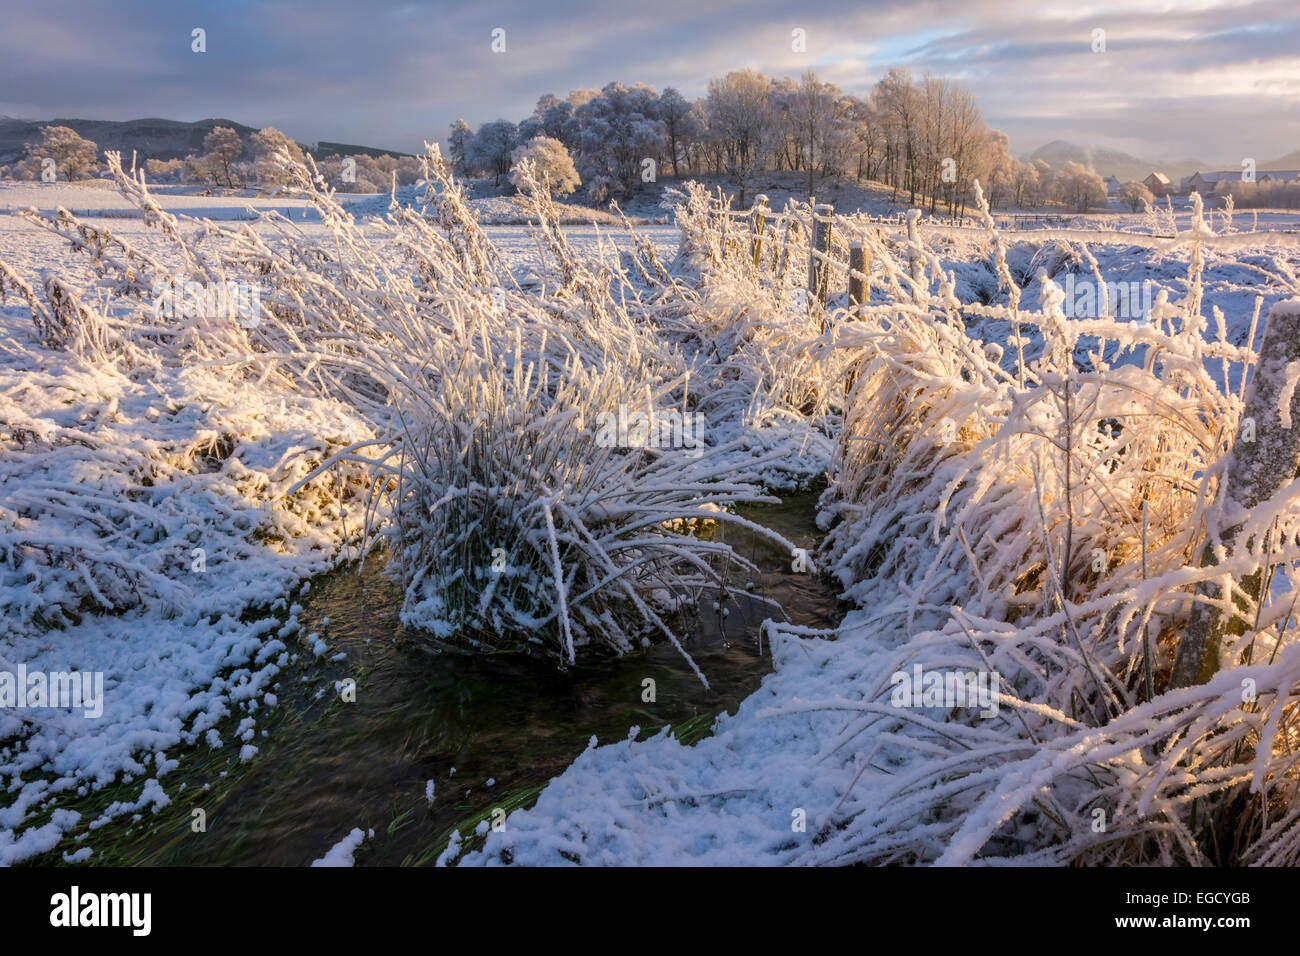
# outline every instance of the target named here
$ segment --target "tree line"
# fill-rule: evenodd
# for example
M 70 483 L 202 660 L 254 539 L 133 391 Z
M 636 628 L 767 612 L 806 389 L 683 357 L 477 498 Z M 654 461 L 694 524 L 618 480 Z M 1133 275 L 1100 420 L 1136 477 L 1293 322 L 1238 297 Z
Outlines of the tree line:
M 1098 173 L 1072 161 L 1055 171 L 1044 161 L 1023 162 L 1011 156 L 1007 136 L 985 124 L 972 91 L 954 80 L 893 67 L 862 96 L 850 94 L 808 72 L 797 78 L 770 78 L 749 69 L 734 71 L 708 81 L 706 94 L 692 101 L 670 86 L 660 92 L 642 83 L 570 91 L 565 99 L 549 93 L 540 97 L 531 115 L 517 122 L 497 118 L 474 129 L 462 118 L 449 127 L 448 156 L 458 175 L 490 177 L 501 187 L 521 157 L 533 158 L 560 196 L 582 188 L 579 198 L 594 205 L 630 195 L 641 185 L 667 175 L 677 178 L 709 174 L 734 181 L 742 208 L 751 201 L 755 178 L 768 171 L 796 173 L 810 198 L 824 179 L 883 183 L 894 202 L 964 215 L 973 202 L 976 181 L 993 207 L 1036 208 L 1053 201 L 1079 211 L 1107 205 L 1107 188 Z M 284 173 L 274 158 L 280 152 L 302 160 L 302 148 L 273 127 L 261 129 L 244 142 L 235 129 L 217 126 L 204 139 L 202 151 L 182 159 L 145 161 L 146 172 L 159 179 L 230 188 L 283 185 Z M 379 192 L 416 182 L 422 174 L 419 158 L 359 155 L 318 159 L 318 166 L 330 185 L 343 192 Z M 92 174 L 96 166 L 97 146 L 66 127 L 45 127 L 40 143 L 28 144 L 28 156 L 12 171 L 17 178 L 39 179 L 49 157 L 54 157 L 60 180 Z M 1152 198 L 1140 183 L 1127 183 L 1119 197 L 1136 210 Z
M 516 123 L 500 118 L 474 129 L 462 118 L 451 125 L 448 152 L 458 174 L 492 176 L 498 183 L 511 169 L 515 149 L 539 137 L 559 142 L 570 154 L 591 202 L 630 194 L 649 177 L 713 174 L 734 180 L 742 207 L 750 200 L 755 177 L 766 171 L 799 172 L 809 195 L 828 177 L 880 182 L 889 187 L 894 200 L 964 213 L 973 200 L 973 184 L 978 181 L 992 204 L 1034 207 L 1049 201 L 1105 205 L 1107 195 L 1101 177 L 1081 167 L 1054 172 L 1046 162 L 1021 162 L 1010 155 L 1007 137 L 985 124 L 972 92 L 957 81 L 894 67 L 864 96 L 850 94 L 808 72 L 797 78 L 770 78 L 747 68 L 709 80 L 706 94 L 692 102 L 671 86 L 659 93 L 645 84 L 610 83 L 600 90 L 577 89 L 562 99 L 553 94 L 542 95 L 531 115 Z
M 246 142 L 234 128 L 216 126 L 205 137 L 200 151 L 183 158 L 164 159 L 148 158 L 143 162 L 146 174 L 155 182 L 177 182 L 227 188 L 273 188 L 287 184 L 287 173 L 275 157 L 282 153 L 299 162 L 305 161 L 304 148 L 271 126 L 252 133 Z M 96 143 L 63 126 L 45 126 L 38 141 L 25 144 L 26 157 L 11 168 L 0 166 L 0 175 L 21 180 L 73 181 L 98 175 L 105 166 Z M 359 154 L 345 157 L 335 154 L 316 160 L 318 170 L 335 189 L 342 192 L 375 193 L 416 182 L 422 175 L 422 166 L 418 157 Z

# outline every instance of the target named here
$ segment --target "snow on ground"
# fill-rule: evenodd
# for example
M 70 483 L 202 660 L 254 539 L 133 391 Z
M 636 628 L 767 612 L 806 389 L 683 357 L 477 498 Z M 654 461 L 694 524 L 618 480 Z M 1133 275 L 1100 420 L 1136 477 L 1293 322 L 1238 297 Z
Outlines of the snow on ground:
M 0 180 L 0 219 L 18 210 L 33 206 L 43 212 L 52 212 L 60 206 L 86 218 L 138 218 L 140 214 L 109 181 L 38 183 Z M 220 220 L 253 219 L 257 212 L 274 210 L 297 221 L 312 214 L 308 204 L 300 197 L 268 194 L 257 191 L 237 191 L 217 190 L 207 195 L 199 188 L 161 185 L 150 187 L 168 210 L 183 215 Z
M 1 463 L 0 547 L 37 544 L 58 557 L 44 565 L 16 562 L 1 572 L 0 669 L 99 671 L 105 675 L 105 712 L 98 719 L 51 710 L 26 714 L 30 734 L 0 751 L 0 778 L 9 802 L 0 812 L 0 863 L 13 863 L 55 848 L 67 831 L 167 805 L 167 776 L 178 764 L 168 754 L 183 745 L 223 743 L 213 728 L 236 716 L 246 751 L 261 708 L 274 706 L 277 676 L 299 655 L 317 653 L 298 632 L 292 596 L 301 580 L 332 565 L 347 540 L 340 514 L 274 504 L 274 494 L 303 476 L 302 460 L 367 437 L 360 420 L 343 405 L 273 389 L 234 391 L 216 371 L 186 366 L 126 373 L 39 349 L 28 310 L 11 299 L 0 306 L 0 434 L 38 452 L 61 450 L 44 469 Z M 592 746 L 544 791 L 533 809 L 518 811 L 463 863 L 777 863 L 797 861 L 863 767 L 857 748 L 834 749 L 846 719 L 835 711 L 807 709 L 809 701 L 859 703 L 885 679 L 898 638 L 876 613 L 859 608 L 831 635 L 771 631 L 775 671 L 734 716 L 720 719 L 714 735 L 688 747 L 665 735 Z M 114 193 L 92 201 L 89 190 L 0 187 L 0 257 L 35 278 L 43 267 L 58 272 L 73 259 L 62 241 L 3 211 L 3 206 L 115 210 Z M 1244 345 L 1255 294 L 1270 305 L 1281 293 L 1258 285 L 1258 268 L 1281 256 L 1295 266 L 1296 249 L 1262 248 L 1243 236 L 1241 248 L 1209 256 L 1206 300 L 1224 313 L 1229 341 Z M 1186 249 L 1135 241 L 1094 246 L 1103 275 L 1110 281 L 1154 280 L 1175 298 L 1185 293 Z M 963 302 L 996 301 L 996 281 L 972 236 L 960 232 L 942 254 Z M 139 570 L 132 581 L 98 573 L 94 555 L 65 547 L 79 521 L 129 525 L 134 533 L 101 545 Z M 90 822 L 52 806 L 60 792 L 86 793 L 115 781 L 131 784 L 135 793 Z M 1015 238 L 1007 257 L 1026 282 L 1026 300 L 1037 301 L 1035 269 L 1064 251 L 1047 235 Z M 539 259 L 539 245 L 526 228 L 497 226 L 486 231 L 518 275 Z M 611 257 L 628 246 L 623 230 L 574 226 L 565 233 L 582 251 Z M 830 445 L 791 427 L 787 445 L 805 449 L 807 460 L 772 480 L 806 477 L 825 467 Z M 203 215 L 219 208 L 234 219 L 248 199 L 168 197 L 167 208 Z M 60 490 L 73 483 L 95 489 L 103 512 L 89 518 Z M 139 220 L 125 218 L 108 225 L 148 250 L 162 248 Z M 678 246 L 676 227 L 642 227 L 666 262 Z M 357 828 L 317 863 L 349 863 L 364 836 Z M 886 739 L 870 759 L 889 768 L 903 766 L 908 754 Z M 87 589 L 121 605 L 117 614 L 84 614 Z M 970 324 L 972 335 L 1005 343 L 1006 325 L 990 320 Z M 0 740 L 23 730 L 23 718 L 7 712 L 0 719 Z M 308 220 L 303 234 L 323 235 L 323 227 Z M 44 509 L 39 522 L 21 516 L 24 509 Z M 244 618 L 251 606 L 280 612 Z M 388 196 L 362 201 L 387 207 Z
M 364 840 L 373 837 L 374 829 L 364 831 L 360 828 L 354 828 L 350 833 L 328 851 L 324 857 L 312 862 L 311 867 L 352 867 L 354 863 L 354 856 Z
M 427 191 L 424 183 L 399 188 L 391 193 L 381 194 L 346 203 L 347 212 L 359 219 L 385 215 L 391 207 L 406 208 L 424 208 L 427 203 Z M 527 207 L 518 196 L 486 196 L 468 199 L 468 206 L 478 214 L 479 222 L 485 225 L 521 225 L 531 220 Z M 562 215 L 561 222 L 566 224 L 597 223 L 619 226 L 620 220 L 612 213 L 582 205 L 561 203 Z
M 164 368 L 142 377 L 52 354 L 36 368 L 24 357 L 39 353 L 29 315 L 11 304 L 0 310 L 0 339 L 26 348 L 0 347 L 0 432 L 26 454 L 0 457 L 0 547 L 10 560 L 0 566 L 1 668 L 12 673 L 20 663 L 31 672 L 77 671 L 103 674 L 103 714 L 95 718 L 48 708 L 0 714 L 0 739 L 10 739 L 28 723 L 35 732 L 0 751 L 0 778 L 14 801 L 0 812 L 0 862 L 12 863 L 51 848 L 61 832 L 82 821 L 63 811 L 38 829 L 25 828 L 50 798 L 66 790 L 82 794 L 116 780 L 143 785 L 138 799 L 110 807 L 103 819 L 168 803 L 160 782 L 177 764 L 166 754 L 180 745 L 222 743 L 212 728 L 237 713 L 253 722 L 276 689 L 276 676 L 303 651 L 297 640 L 296 605 L 286 605 L 299 580 L 332 566 L 339 542 L 338 516 L 315 515 L 274 504 L 275 492 L 300 476 L 301 459 L 367 434 L 344 407 L 283 393 L 239 394 L 210 369 Z M 246 608 L 280 608 L 286 622 L 269 613 L 251 621 L 241 618 Z M 84 613 L 89 596 L 117 608 L 117 613 Z M 85 521 L 122 532 L 97 538 L 84 535 Z
M 833 710 L 772 717 L 769 713 L 779 707 L 823 699 L 862 700 L 872 659 L 889 660 L 886 648 L 865 629 L 848 623 L 835 635 L 809 637 L 771 631 L 774 671 L 733 715 L 719 718 L 712 734 L 690 747 L 681 744 L 665 730 L 646 741 L 623 741 L 591 746 L 544 790 L 533 808 L 510 813 L 502 831 L 487 834 L 484 848 L 461 859 L 462 865 L 512 863 L 519 865 L 774 865 L 796 861 L 855 776 L 854 751 L 845 751 L 820 762 L 816 759 L 841 729 L 845 720 Z

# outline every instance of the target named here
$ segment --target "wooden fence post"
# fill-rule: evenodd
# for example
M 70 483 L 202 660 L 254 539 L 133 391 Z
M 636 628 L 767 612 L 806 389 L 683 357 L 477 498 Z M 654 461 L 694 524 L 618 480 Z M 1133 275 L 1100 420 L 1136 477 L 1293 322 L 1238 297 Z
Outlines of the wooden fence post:
M 799 238 L 800 221 L 797 216 L 790 215 L 786 217 L 783 233 L 780 243 L 780 250 L 777 264 L 775 282 L 778 290 L 782 285 L 789 262 L 789 254 L 791 241 Z
M 859 314 L 859 308 L 867 299 L 867 278 L 869 271 L 869 263 L 863 243 L 858 239 L 849 244 L 849 304 L 850 314 L 856 318 Z M 846 374 L 845 387 L 844 418 L 847 423 L 848 411 L 848 399 L 856 382 L 857 370 L 856 364 L 851 365 Z
M 1292 391 L 1285 416 L 1281 411 L 1282 399 L 1286 394 L 1291 368 L 1300 362 L 1300 299 L 1276 302 L 1270 310 L 1256 368 L 1236 441 L 1229 453 L 1210 521 L 1218 525 L 1219 539 L 1231 557 L 1235 541 L 1248 514 L 1294 480 L 1300 463 L 1300 390 Z M 1249 623 L 1239 614 L 1225 614 L 1218 608 L 1203 601 L 1195 603 L 1175 656 L 1170 686 L 1176 688 L 1205 683 L 1218 671 L 1221 641 L 1225 634 L 1243 635 Z M 1255 601 L 1261 600 L 1261 585 L 1265 569 L 1260 569 L 1237 583 Z M 1195 589 L 1198 596 L 1232 605 L 1218 585 L 1205 580 Z M 1202 555 L 1202 567 L 1217 563 L 1208 543 Z
M 762 237 L 764 233 L 768 199 L 767 195 L 761 194 L 756 197 L 755 204 L 752 208 L 751 223 L 751 251 L 753 264 L 756 269 L 759 265 L 762 247 Z
M 808 291 L 810 299 L 821 309 L 823 330 L 826 324 L 825 311 L 829 289 L 829 263 L 826 258 L 829 251 L 831 232 L 831 219 L 834 211 L 832 205 L 820 204 L 813 207 L 808 276 Z
M 913 292 L 913 300 L 921 298 L 919 288 L 921 280 L 921 263 L 914 250 L 909 249 L 909 272 L 915 284 Z M 910 244 L 917 242 L 917 223 L 921 214 L 919 209 L 912 209 L 907 212 L 907 237 Z
M 868 269 L 866 252 L 861 240 L 855 240 L 849 244 L 849 301 L 850 311 L 856 316 L 857 307 L 866 301 L 866 276 Z

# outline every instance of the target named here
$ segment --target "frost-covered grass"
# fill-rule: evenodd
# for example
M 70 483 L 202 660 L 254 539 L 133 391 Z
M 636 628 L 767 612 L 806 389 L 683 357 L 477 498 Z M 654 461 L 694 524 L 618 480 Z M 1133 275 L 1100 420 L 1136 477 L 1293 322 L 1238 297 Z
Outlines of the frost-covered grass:
M 334 249 L 298 238 L 278 245 L 249 230 L 206 226 L 214 254 L 185 237 L 140 182 L 122 177 L 123 191 L 175 244 L 187 271 L 208 286 L 236 281 L 262 286 L 263 314 L 257 324 L 205 316 L 187 329 L 135 323 L 124 335 L 120 322 L 81 303 L 78 290 L 47 274 L 41 296 L 16 273 L 9 280 L 28 300 L 44 341 L 103 358 L 119 353 L 139 366 L 150 353 L 140 340 L 165 339 L 171 355 L 263 383 L 273 379 L 293 391 L 351 405 L 370 429 L 281 493 L 290 500 L 313 482 L 350 487 L 357 469 L 365 547 L 388 536 L 393 570 L 407 585 L 406 621 L 448 639 L 470 630 L 478 643 L 513 645 L 524 635 L 573 660 L 578 646 L 597 639 L 624 651 L 655 633 L 679 641 L 666 618 L 695 601 L 702 587 L 726 588 L 726 570 L 746 565 L 723 544 L 697 539 L 688 530 L 695 521 L 739 520 L 725 509 L 758 494 L 716 443 L 707 462 L 683 448 L 597 447 L 597 419 L 626 405 L 653 415 L 695 416 L 689 360 L 652 333 L 665 293 L 676 287 L 646 245 L 641 287 L 605 266 L 594 271 L 574 253 L 558 230 L 559 210 L 545 195 L 530 200 L 552 268 L 521 287 L 482 231 L 458 184 L 442 178 L 430 187 L 427 208 L 397 208 L 382 226 L 383 248 L 357 226 L 306 169 L 297 169 L 298 184 L 332 234 Z M 38 220 L 84 247 L 115 299 L 149 299 L 160 265 L 122 242 L 63 214 Z
M 862 321 L 845 327 L 840 342 L 858 357 L 858 379 L 824 520 L 836 521 L 825 546 L 836 573 L 869 622 L 902 621 L 895 646 L 845 729 L 841 745 L 889 734 L 915 739 L 928 756 L 886 776 L 864 770 L 859 800 L 849 794 L 812 859 L 962 862 L 1001 857 L 1103 863 L 1249 862 L 1292 853 L 1276 845 L 1295 773 L 1286 723 L 1296 704 L 1290 690 L 1299 658 L 1284 646 L 1295 589 L 1282 586 L 1267 607 L 1246 607 L 1247 626 L 1222 649 L 1223 674 L 1206 686 L 1167 692 L 1170 657 L 1183 632 L 1195 583 L 1259 569 L 1293 582 L 1296 559 L 1294 486 L 1251 515 L 1244 537 L 1254 542 L 1217 567 L 1200 568 L 1209 508 L 1222 478 L 1218 465 L 1237 435 L 1243 395 L 1227 388 L 1229 366 L 1253 363 L 1254 353 L 1229 341 L 1224 317 L 1202 314 L 1202 256 L 1194 245 L 1183 300 L 1158 295 L 1148 325 L 1112 319 L 1067 319 L 1061 311 L 1062 293 L 1046 272 L 1040 274 L 1038 309 L 1026 309 L 1009 269 L 1001 272 L 1011 300 L 1007 305 L 960 307 L 927 288 L 915 305 L 871 306 Z M 919 664 L 928 670 L 992 671 L 1002 676 L 1002 717 L 986 721 L 952 713 L 942 726 L 877 711 L 870 701 L 889 697 L 888 675 Z M 1004 348 L 970 340 L 962 314 L 996 315 L 1012 328 Z M 1268 280 L 1274 294 L 1300 294 L 1292 267 L 1278 260 Z M 1243 701 L 1244 677 L 1256 681 L 1258 696 Z
M 785 863 L 1290 864 L 1296 861 L 1294 719 L 1300 654 L 1293 643 L 1299 485 L 1291 482 L 1247 516 L 1235 551 L 1202 568 L 1209 516 L 1222 476 L 1224 453 L 1236 439 L 1261 302 L 1207 303 L 1206 264 L 1273 302 L 1300 294 L 1293 251 L 1224 244 L 1199 222 L 1167 248 L 1183 255 L 1184 284 L 1157 299 L 1149 326 L 1108 318 L 1066 319 L 1054 276 L 1074 263 L 1098 272 L 1097 256 L 1116 262 L 1115 250 L 1048 249 L 1030 306 L 995 231 L 962 259 L 987 262 L 999 283 L 981 295 L 969 270 L 946 267 L 943 238 L 922 249 L 864 230 L 873 265 L 872 300 L 853 321 L 841 314 L 823 343 L 853 362 L 855 382 L 822 507 L 828 534 L 822 556 L 858 609 L 832 634 L 773 628 L 777 672 L 714 736 L 687 750 L 666 737 L 594 748 L 466 861 L 484 863 Z M 1203 581 L 1246 580 L 1252 573 L 1268 577 L 1261 602 L 1235 588 L 1238 624 L 1224 639 L 1217 676 L 1199 686 L 1169 689 L 1171 660 Z M 895 677 L 922 671 L 999 674 L 1001 706 L 987 718 L 975 706 L 898 706 Z M 745 290 L 756 283 L 742 233 L 731 254 L 704 257 L 718 284 Z M 683 220 L 697 250 L 725 246 L 724 227 L 702 207 Z M 770 289 L 780 285 L 779 258 L 756 281 Z M 918 282 L 907 267 L 913 253 L 925 264 Z

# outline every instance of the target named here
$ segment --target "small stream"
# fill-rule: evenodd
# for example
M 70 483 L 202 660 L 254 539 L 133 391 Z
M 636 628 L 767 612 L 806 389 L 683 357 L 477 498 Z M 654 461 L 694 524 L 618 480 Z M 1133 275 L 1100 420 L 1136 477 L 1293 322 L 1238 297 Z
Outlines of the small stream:
M 622 658 L 598 653 L 566 671 L 547 660 L 510 653 L 480 654 L 439 647 L 399 624 L 400 591 L 372 560 L 362 572 L 342 570 L 319 578 L 303 602 L 303 632 L 318 631 L 328 644 L 326 680 L 318 672 L 285 671 L 278 692 L 281 706 L 259 718 L 256 759 L 237 773 L 209 772 L 203 801 L 208 831 L 197 837 L 172 829 L 143 836 L 130 853 L 134 861 L 168 865 L 304 865 L 321 856 L 353 828 L 375 829 L 356 856 L 363 866 L 433 863 L 452 828 L 500 807 L 507 811 L 532 802 L 540 788 L 566 768 L 595 735 L 601 743 L 624 739 L 635 725 L 643 738 L 669 724 L 685 743 L 707 735 L 717 714 L 734 711 L 771 670 L 770 648 L 757 644 L 762 620 L 781 616 L 770 605 L 734 591 L 725 620 L 710 607 L 685 645 L 712 685 L 705 689 L 676 650 L 666 641 Z M 812 575 L 791 571 L 791 556 L 749 532 L 731 525 L 717 532 L 760 567 L 752 593 L 780 602 L 792 622 L 815 627 L 833 627 L 841 616 L 833 587 Z M 787 495 L 779 505 L 747 506 L 742 513 L 803 547 L 816 548 L 815 492 Z M 332 681 L 348 676 L 356 678 L 356 703 L 339 701 Z M 656 702 L 642 702 L 642 680 L 656 680 Z M 434 800 L 425 800 L 428 780 L 434 780 Z

